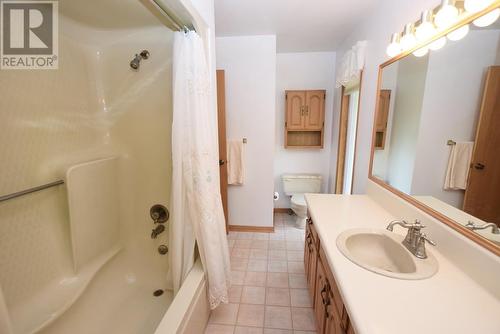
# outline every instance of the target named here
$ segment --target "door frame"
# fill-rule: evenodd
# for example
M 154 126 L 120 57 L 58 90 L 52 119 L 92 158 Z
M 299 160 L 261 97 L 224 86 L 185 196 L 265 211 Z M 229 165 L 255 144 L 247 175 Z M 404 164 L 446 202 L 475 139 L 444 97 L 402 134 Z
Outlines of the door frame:
M 225 88 L 225 71 L 217 69 L 216 72 L 217 102 L 217 111 L 218 133 L 219 159 L 220 185 L 220 190 L 225 219 L 226 234 L 229 233 L 228 210 L 228 195 L 227 172 L 227 155 L 226 132 Z
M 345 95 L 345 86 L 341 86 L 341 97 L 340 108 L 341 106 L 339 121 L 339 130 L 337 156 L 336 174 L 335 187 L 335 194 L 342 194 L 343 190 L 345 159 L 345 152 L 347 137 L 347 133 L 348 117 L 350 97 L 349 95 Z M 356 160 L 358 141 L 359 118 L 361 102 L 361 92 L 362 88 L 363 70 L 361 70 L 359 80 L 358 109 L 356 115 L 356 121 L 354 151 L 354 158 L 351 178 L 352 180 L 352 184 L 354 184 L 354 173 L 356 164 Z M 351 195 L 352 193 L 352 186 L 351 188 Z M 342 148 L 342 155 L 341 153 Z

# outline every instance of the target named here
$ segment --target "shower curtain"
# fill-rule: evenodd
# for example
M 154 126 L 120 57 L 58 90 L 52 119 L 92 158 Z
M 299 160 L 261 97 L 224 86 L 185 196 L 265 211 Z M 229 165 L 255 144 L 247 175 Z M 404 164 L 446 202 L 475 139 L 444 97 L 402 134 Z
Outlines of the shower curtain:
M 209 71 L 203 42 L 196 32 L 176 32 L 174 42 L 173 73 L 173 111 L 172 140 L 173 174 L 171 197 L 172 216 L 170 221 L 171 277 L 175 294 L 193 265 L 196 241 L 208 282 L 208 293 L 209 305 L 213 309 L 222 302 L 227 303 L 230 284 L 230 266 L 229 253 L 225 229 L 225 223 L 219 185 L 219 178 L 216 110 L 214 106 L 211 88 Z

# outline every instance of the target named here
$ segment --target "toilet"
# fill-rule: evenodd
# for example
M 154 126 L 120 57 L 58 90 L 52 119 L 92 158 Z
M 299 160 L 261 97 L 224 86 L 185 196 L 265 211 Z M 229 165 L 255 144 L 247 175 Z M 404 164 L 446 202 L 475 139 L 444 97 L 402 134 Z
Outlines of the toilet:
M 304 196 L 307 193 L 319 193 L 321 190 L 322 176 L 317 174 L 284 174 L 282 177 L 283 186 L 285 195 L 291 196 L 291 209 L 296 215 L 296 228 L 304 229 L 307 217 L 307 205 Z

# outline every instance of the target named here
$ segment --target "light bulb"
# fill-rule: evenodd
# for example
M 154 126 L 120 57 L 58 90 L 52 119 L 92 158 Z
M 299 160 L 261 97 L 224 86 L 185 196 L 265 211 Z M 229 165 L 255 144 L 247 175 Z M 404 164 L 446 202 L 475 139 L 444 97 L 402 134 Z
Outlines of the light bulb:
M 424 22 L 417 27 L 416 30 L 415 34 L 418 41 L 424 41 L 428 39 L 434 35 L 436 31 L 435 27 L 432 24 L 428 22 Z
M 422 13 L 421 18 L 421 22 L 415 31 L 415 35 L 418 41 L 424 41 L 432 37 L 436 32 L 436 30 L 432 20 L 433 20 L 433 14 L 431 10 L 427 10 L 423 12 Z
M 478 12 L 488 7 L 495 0 L 465 0 L 464 7 L 467 12 L 474 13 Z
M 428 54 L 429 50 L 428 47 L 423 47 L 419 49 L 414 52 L 413 53 L 414 56 L 418 57 L 422 57 Z
M 399 44 L 393 43 L 389 44 L 389 45 L 386 50 L 387 55 L 392 58 L 399 54 L 401 52 L 401 48 Z
M 403 51 L 409 50 L 410 49 L 414 47 L 417 43 L 417 41 L 413 33 L 414 31 L 414 24 L 412 23 L 408 23 L 410 24 L 405 25 L 403 36 L 402 36 L 400 41 L 400 45 Z
M 441 7 L 435 16 L 435 23 L 438 28 L 445 28 L 451 25 L 456 22 L 458 17 L 459 11 L 454 5 L 454 0 L 443 0 Z
M 447 35 L 447 38 L 452 41 L 456 41 L 460 40 L 465 37 L 468 33 L 470 29 L 468 24 L 467 24 L 451 32 Z
M 442 37 L 438 39 L 429 44 L 428 46 L 430 50 L 438 50 L 445 46 L 446 42 L 446 38 L 444 37 Z
M 500 14 L 500 8 L 497 8 L 492 11 L 484 15 L 473 21 L 473 24 L 478 27 L 485 27 L 490 25 L 496 21 L 499 18 Z
M 386 50 L 387 55 L 392 58 L 399 54 L 401 51 L 401 47 L 399 42 L 400 38 L 400 34 L 398 33 L 394 33 L 391 37 L 391 42 L 388 46 Z

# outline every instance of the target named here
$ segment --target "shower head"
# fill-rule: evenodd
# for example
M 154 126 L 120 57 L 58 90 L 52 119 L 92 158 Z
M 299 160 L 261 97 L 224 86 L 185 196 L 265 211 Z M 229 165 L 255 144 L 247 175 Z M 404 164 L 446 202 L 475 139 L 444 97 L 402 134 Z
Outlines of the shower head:
M 140 66 L 140 63 L 142 59 L 148 59 L 150 55 L 149 51 L 148 50 L 144 50 L 139 53 L 141 54 L 136 54 L 130 63 L 130 67 L 134 70 L 138 70 Z

